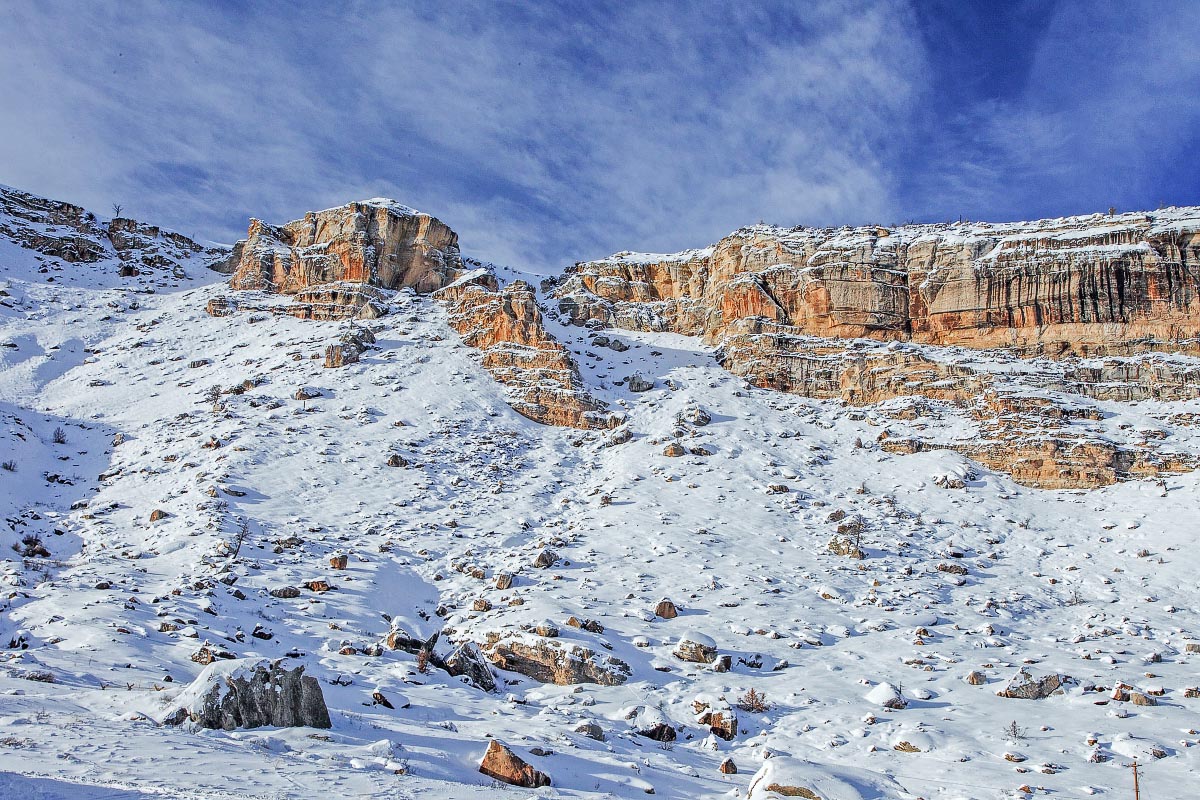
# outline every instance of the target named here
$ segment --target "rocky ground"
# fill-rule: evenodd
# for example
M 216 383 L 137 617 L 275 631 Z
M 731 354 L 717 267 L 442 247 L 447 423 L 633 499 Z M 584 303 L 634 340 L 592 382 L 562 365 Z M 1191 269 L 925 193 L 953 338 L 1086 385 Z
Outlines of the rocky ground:
M 828 392 L 784 393 L 729 370 L 729 341 L 665 330 L 589 328 L 522 274 L 411 248 L 423 261 L 390 266 L 391 286 L 368 260 L 325 261 L 318 282 L 229 287 L 230 255 L 155 233 L 121 252 L 110 223 L 6 193 L 0 252 L 0 461 L 0 566 L 0 794 L 80 798 L 363 796 L 763 797 L 802 790 L 826 799 L 1129 795 L 1135 758 L 1145 793 L 1187 795 L 1197 764 L 1200 638 L 1193 557 L 1200 439 L 1191 355 L 1156 352 L 1040 360 L 920 341 L 804 339 L 803 358 L 829 360 Z M 331 727 L 206 728 L 175 713 L 204 693 L 192 681 L 243 659 L 268 659 L 318 681 Z M 339 296 L 340 262 L 369 279 Z M 303 263 L 289 248 L 284 242 L 280 278 Z

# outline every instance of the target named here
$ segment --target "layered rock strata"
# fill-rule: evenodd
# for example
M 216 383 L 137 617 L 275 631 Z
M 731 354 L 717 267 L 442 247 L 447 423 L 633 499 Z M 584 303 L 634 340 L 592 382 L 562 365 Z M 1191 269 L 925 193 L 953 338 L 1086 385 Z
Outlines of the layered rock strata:
M 306 214 L 304 218 L 275 227 L 256 219 L 250 222 L 247 238 L 238 242 L 221 270 L 232 275 L 230 285 L 233 290 L 252 290 L 292 296 L 294 303 L 287 311 L 300 318 L 337 319 L 350 317 L 373 318 L 385 313 L 384 295 L 379 291 L 411 288 L 420 293 L 429 293 L 452 282 L 464 271 L 456 233 L 438 219 L 386 199 L 373 199 Z
M 579 428 L 607 429 L 620 424 L 621 417 L 608 412 L 603 404 L 585 392 L 575 363 L 565 348 L 545 330 L 533 288 L 525 281 L 516 281 L 500 290 L 491 274 L 480 270 L 435 293 L 435 298 L 446 303 L 450 323 L 462 336 L 465 343 L 482 351 L 482 366 L 500 383 L 507 387 L 510 405 L 522 415 L 541 423 Z
M 1120 402 L 1200 398 L 1200 363 L 1183 355 L 1200 353 L 1200 208 L 1170 209 L 1152 213 L 1081 217 L 997 225 L 970 223 L 829 229 L 753 227 L 737 231 L 710 248 L 667 255 L 625 253 L 576 265 L 549 286 L 561 314 L 574 323 L 699 336 L 716 345 L 719 363 L 756 386 L 861 406 L 915 396 L 968 408 L 980 434 L 968 442 L 908 438 L 884 443 L 896 453 L 951 447 L 1030 486 L 1085 489 L 1124 479 L 1196 468 L 1193 460 L 1141 443 L 1130 447 L 1073 427 L 1069 395 Z M 985 359 L 1006 364 L 1004 380 L 972 366 L 950 346 L 989 350 Z M 926 346 L 883 347 L 870 340 Z
M 561 310 L 576 323 L 595 318 L 610 326 L 647 330 L 666 330 L 719 340 L 730 325 L 751 317 L 789 326 L 799 335 L 910 341 L 941 345 L 1008 348 L 1030 355 L 1116 355 L 1156 348 L 1196 350 L 1200 343 L 1200 208 L 1169 209 L 1148 213 L 1077 217 L 1007 224 L 970 223 L 829 229 L 758 226 L 741 229 L 709 248 L 669 255 L 623 253 L 597 261 L 580 263 L 568 270 L 553 292 Z
M 432 295 L 446 304 L 450 323 L 469 345 L 482 350 L 482 366 L 505 387 L 512 407 L 526 417 L 542 423 L 588 429 L 615 427 L 621 420 L 584 391 L 577 367 L 565 348 L 546 331 L 532 287 L 520 280 L 501 290 L 494 274 L 483 268 L 468 270 L 460 254 L 457 234 L 439 220 L 389 200 L 375 199 L 308 214 L 302 219 L 277 227 L 252 219 L 247 239 L 239 242 L 221 269 L 231 274 L 230 287 L 240 295 L 210 299 L 207 311 L 214 316 L 227 316 L 237 309 L 283 313 L 305 319 L 379 318 L 388 312 L 389 291 L 403 289 Z M 337 366 L 350 361 L 327 357 L 326 365 Z M 281 306 L 273 295 L 289 297 L 291 302 Z

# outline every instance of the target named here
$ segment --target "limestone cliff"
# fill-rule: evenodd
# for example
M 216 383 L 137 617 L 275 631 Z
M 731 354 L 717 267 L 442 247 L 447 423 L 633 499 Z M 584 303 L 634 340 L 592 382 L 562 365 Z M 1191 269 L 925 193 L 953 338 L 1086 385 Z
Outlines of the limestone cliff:
M 230 288 L 245 293 L 246 299 L 217 298 L 209 304 L 209 314 L 223 317 L 239 307 L 249 310 L 271 310 L 306 319 L 375 318 L 387 314 L 389 291 L 407 288 L 446 302 L 451 326 L 460 332 L 467 344 L 483 351 L 482 366 L 505 387 L 514 410 L 538 422 L 581 428 L 610 428 L 620 421 L 583 390 L 577 367 L 565 348 L 545 330 L 532 287 L 519 280 L 501 290 L 495 276 L 487 269 L 467 270 L 459 251 L 457 234 L 437 219 L 388 200 L 376 199 L 306 214 L 304 218 L 278 227 L 252 219 L 247 240 L 239 241 L 222 270 L 231 273 Z M 268 296 L 285 295 L 292 301 L 280 307 Z
M 145 273 L 149 276 L 185 277 L 184 263 L 196 258 L 218 264 L 228 251 L 219 247 L 202 245 L 179 233 L 123 217 L 105 220 L 79 206 L 0 186 L 0 238 L 7 239 L 18 246 L 70 264 L 98 264 L 111 260 L 119 277 L 130 278 Z
M 483 365 L 496 380 L 508 387 L 512 407 L 525 416 L 542 423 L 580 428 L 611 428 L 620 423 L 620 417 L 607 412 L 603 404 L 584 392 L 576 365 L 566 349 L 545 330 L 532 286 L 523 281 L 516 281 L 500 290 L 490 272 L 480 271 L 436 292 L 434 297 L 446 303 L 451 324 L 463 337 L 464 342 L 483 351 Z
M 828 229 L 757 226 L 739 230 L 707 249 L 662 256 L 625 253 L 570 268 L 554 291 L 560 310 L 577 323 L 590 319 L 629 329 L 668 330 L 718 341 L 735 322 L 752 317 L 793 327 L 798 334 L 844 338 L 861 337 L 975 347 L 1007 347 L 1028 355 L 1102 355 L 1134 352 L 1157 347 L 1196 349 L 1200 331 L 1200 208 L 1172 209 L 1148 213 L 1079 217 L 1006 224 L 969 223 Z
M 464 271 L 456 233 L 439 220 L 389 200 L 374 199 L 307 214 L 301 219 L 277 227 L 252 219 L 246 240 L 239 241 L 223 270 L 233 274 L 229 285 L 236 290 L 253 290 L 295 296 L 295 307 L 290 313 L 306 318 L 376 317 L 383 313 L 379 295 L 369 288 L 392 290 L 410 287 L 420 293 L 429 293 L 455 280 Z
M 976 435 L 968 440 L 938 441 L 926 437 L 884 441 L 883 448 L 898 452 L 951 447 L 1032 487 L 1087 488 L 1127 478 L 1194 469 L 1194 462 L 1148 445 L 1124 446 L 1073 425 L 1070 396 L 1124 401 L 1193 399 L 1200 395 L 1198 364 L 1156 357 L 1156 353 L 1200 353 L 1200 208 L 1174 208 L 1150 213 L 1079 217 L 994 225 L 979 223 L 826 229 L 756 226 L 739 230 L 709 248 L 666 255 L 626 253 L 575 265 L 551 285 L 558 309 L 570 322 L 699 336 L 716 345 L 721 365 L 757 386 L 861 406 L 912 397 L 960 406 L 977 422 Z M 1009 364 L 999 372 L 968 364 L 954 346 L 981 350 L 981 360 Z

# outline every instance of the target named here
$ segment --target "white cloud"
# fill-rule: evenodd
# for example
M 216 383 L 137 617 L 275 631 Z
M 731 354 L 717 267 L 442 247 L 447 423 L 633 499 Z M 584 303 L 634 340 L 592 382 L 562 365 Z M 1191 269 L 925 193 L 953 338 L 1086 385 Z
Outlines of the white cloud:
M 218 12 L 198 5 L 71 6 L 69 12 L 22 7 L 0 35 L 0 103 L 9 117 L 0 133 L 0 181 L 97 207 L 120 201 L 132 213 L 195 233 L 230 239 L 250 213 L 276 221 L 358 197 L 384 193 L 440 216 L 458 230 L 467 251 L 495 259 L 545 268 L 623 248 L 676 248 L 706 243 L 738 225 L 762 219 L 791 224 L 883 220 L 898 213 L 889 160 L 916 106 L 925 59 L 908 12 L 901 3 L 845 1 L 751 10 L 641 3 L 575 8 L 488 3 L 454 8 L 363 6 L 337 13 L 316 6 L 284 15 L 263 7 Z

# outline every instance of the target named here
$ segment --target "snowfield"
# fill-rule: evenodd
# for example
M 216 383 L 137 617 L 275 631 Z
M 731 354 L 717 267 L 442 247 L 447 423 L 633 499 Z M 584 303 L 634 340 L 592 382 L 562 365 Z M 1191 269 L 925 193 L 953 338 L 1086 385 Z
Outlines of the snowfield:
M 197 256 L 182 278 L 154 272 L 118 279 L 115 260 L 70 265 L 0 240 L 0 463 L 0 603 L 0 797 L 87 800 L 356 797 L 771 797 L 769 785 L 805 784 L 825 800 L 1130 796 L 1136 758 L 1144 797 L 1191 797 L 1200 763 L 1199 733 L 1200 627 L 1196 563 L 1198 479 L 1195 473 L 1083 492 L 1026 489 L 949 451 L 893 456 L 874 445 L 883 426 L 926 425 L 970 437 L 973 423 L 947 406 L 939 416 L 899 422 L 885 405 L 860 409 L 752 388 L 717 366 L 711 350 L 681 335 L 611 331 L 629 351 L 590 347 L 587 330 L 547 323 L 577 356 L 589 391 L 628 413 L 633 440 L 610 445 L 610 433 L 549 428 L 520 417 L 430 299 L 398 292 L 389 315 L 369 323 L 377 344 L 357 365 L 326 370 L 319 356 L 347 324 L 241 313 L 215 319 L 203 310 L 225 285 Z M 320 682 L 334 727 L 225 731 L 155 721 L 205 668 L 192 657 L 203 649 L 300 665 Z M 499 669 L 491 693 L 437 669 L 422 673 L 415 655 L 381 646 L 394 628 L 425 639 L 441 630 L 440 648 L 499 635 L 586 649 L 629 665 L 624 683 L 557 686 Z M 535 791 L 497 784 L 477 770 L 492 737 L 553 779 Z M 1168 414 L 1200 413 L 1200 403 L 1095 403 L 1109 421 L 1147 429 Z M 697 722 L 697 697 L 733 705 L 737 735 L 727 741 Z M 728 672 L 673 655 L 687 633 L 729 658 Z M 1030 677 L 1065 676 L 1061 688 L 1040 700 L 1003 696 Z M 673 429 L 712 455 L 662 456 Z M 853 537 L 865 559 L 830 552 L 834 536 Z M 1200 435 L 1178 427 L 1176 449 L 1200 453 Z M 674 742 L 638 735 L 653 722 L 675 730 Z M 737 708 L 751 688 L 766 699 L 762 711 Z M 633 374 L 655 383 L 647 393 L 627 390 Z M 669 620 L 653 613 L 665 597 L 679 612 Z M 544 547 L 558 557 L 547 569 L 533 566 Z M 567 625 L 569 617 L 597 622 L 592 631 Z M 1124 690 L 1155 705 L 1112 699 Z M 603 740 L 576 730 L 595 722 Z

